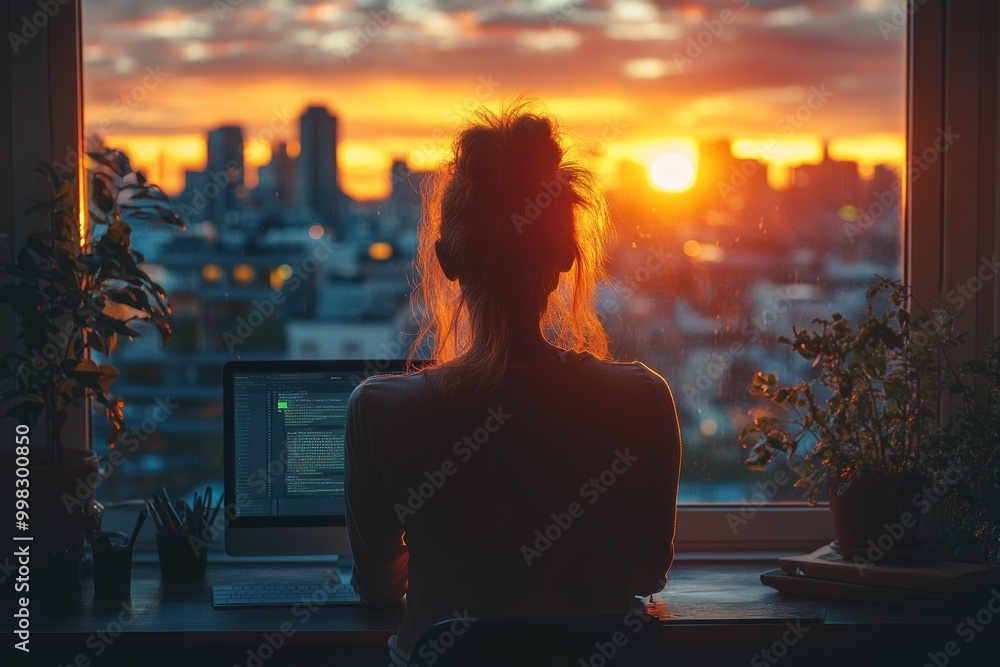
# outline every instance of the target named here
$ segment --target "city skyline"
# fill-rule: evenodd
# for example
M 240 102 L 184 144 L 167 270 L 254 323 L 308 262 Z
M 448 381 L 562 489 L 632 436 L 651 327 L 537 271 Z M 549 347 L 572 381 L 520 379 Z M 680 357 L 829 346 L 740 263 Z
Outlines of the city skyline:
M 203 179 L 232 170 L 233 165 L 240 164 L 239 173 L 226 175 L 227 193 L 222 204 L 215 202 L 214 207 L 229 210 L 237 208 L 232 192 L 245 185 L 244 199 L 252 191 L 264 208 L 276 213 L 294 209 L 321 212 L 323 225 L 337 227 L 335 211 L 343 211 L 352 197 L 340 185 L 338 117 L 321 105 L 311 105 L 302 111 L 294 124 L 299 128 L 298 138 L 273 142 L 269 161 L 259 166 L 257 177 L 247 181 L 242 170 L 247 151 L 241 125 L 228 125 L 209 129 L 205 134 L 206 159 L 202 170 L 186 170 L 184 191 L 203 187 Z M 768 159 L 768 145 L 749 157 L 741 156 L 727 137 L 710 141 L 677 143 L 666 149 L 649 165 L 626 159 L 619 161 L 616 187 L 610 190 L 661 193 L 678 196 L 678 201 L 704 195 L 714 188 L 722 199 L 742 188 L 741 182 L 751 181 L 753 187 L 786 192 L 806 184 L 812 169 L 832 163 L 857 185 L 874 182 L 885 169 L 900 177 L 902 171 L 892 164 L 876 164 L 869 175 L 857 161 L 837 159 L 830 151 L 831 142 L 823 140 L 819 160 L 788 164 L 788 184 L 776 189 L 769 175 L 774 166 Z M 382 197 L 362 201 L 384 201 L 392 196 L 399 165 L 408 173 L 422 173 L 405 159 L 393 159 L 384 172 L 389 187 Z
M 527 92 L 565 123 L 573 141 L 586 145 L 599 178 L 611 183 L 622 158 L 648 164 L 677 144 L 728 137 L 738 158 L 767 154 L 772 184 L 781 185 L 789 164 L 819 161 L 824 138 L 834 158 L 856 160 L 868 175 L 879 162 L 901 166 L 904 142 L 904 33 L 898 26 L 899 2 L 880 0 L 790 6 L 784 2 L 750 3 L 739 0 L 679 4 L 638 0 L 602 3 L 513 0 L 493 3 L 437 2 L 347 4 L 327 2 L 292 3 L 279 0 L 233 6 L 220 14 L 209 5 L 173 0 L 161 4 L 112 1 L 85 7 L 86 121 L 89 130 L 102 132 L 170 191 L 179 191 L 183 172 L 205 163 L 203 132 L 209 128 L 239 122 L 248 132 L 247 177 L 270 158 L 270 140 L 294 140 L 293 116 L 306 105 L 323 104 L 342 119 L 340 156 L 344 191 L 358 199 L 382 198 L 389 191 L 385 173 L 393 159 L 402 158 L 418 170 L 431 167 L 444 157 L 465 116 L 479 103 L 496 109 L 504 97 Z M 147 67 L 161 74 L 149 79 Z

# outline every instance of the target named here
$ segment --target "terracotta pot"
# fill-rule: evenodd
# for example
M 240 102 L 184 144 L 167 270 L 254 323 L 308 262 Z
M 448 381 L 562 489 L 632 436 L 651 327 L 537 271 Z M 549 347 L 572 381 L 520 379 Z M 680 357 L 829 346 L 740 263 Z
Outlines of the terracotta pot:
M 833 515 L 837 545 L 849 549 L 869 549 L 875 546 L 879 552 L 889 553 L 895 550 L 911 549 L 921 546 L 916 536 L 921 514 L 919 507 L 913 501 L 927 482 L 922 476 L 911 474 L 889 476 L 856 476 L 845 489 L 840 489 L 844 479 L 838 476 L 830 476 L 830 505 Z
M 81 554 L 85 539 L 84 528 L 84 509 L 92 501 L 99 476 L 99 456 L 90 450 L 65 450 L 58 461 L 41 461 L 42 452 L 34 448 L 29 456 L 28 475 L 28 531 L 17 531 L 13 505 L 16 474 L 16 457 L 14 449 L 4 449 L 0 458 L 0 477 L 3 481 L 3 488 L 11 491 L 9 521 L 4 521 L 3 536 L 5 545 L 11 544 L 15 534 L 32 535 L 31 551 L 40 556 L 66 547 Z

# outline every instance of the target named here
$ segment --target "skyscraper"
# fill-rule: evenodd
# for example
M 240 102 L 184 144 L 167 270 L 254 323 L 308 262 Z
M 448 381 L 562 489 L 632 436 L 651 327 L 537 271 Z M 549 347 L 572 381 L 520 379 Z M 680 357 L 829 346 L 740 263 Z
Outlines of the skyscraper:
M 337 168 L 337 119 L 324 106 L 309 106 L 300 118 L 300 153 L 298 157 L 298 182 L 301 207 L 310 211 L 321 224 L 333 227 L 338 238 L 343 238 L 345 231 L 341 228 L 340 193 Z
M 286 212 L 292 207 L 296 180 L 296 160 L 289 155 L 286 142 L 280 142 L 272 146 L 272 156 L 269 163 L 260 167 L 258 171 L 258 186 L 255 194 L 260 205 L 266 212 L 282 214 Z
M 210 188 L 212 183 L 218 187 L 218 193 L 214 194 L 214 188 L 208 192 L 209 198 L 207 217 L 218 225 L 222 225 L 228 212 L 237 210 L 239 192 L 244 183 L 243 140 L 242 128 L 238 126 L 222 126 L 209 131 L 207 141 L 207 158 L 205 180 L 205 188 Z

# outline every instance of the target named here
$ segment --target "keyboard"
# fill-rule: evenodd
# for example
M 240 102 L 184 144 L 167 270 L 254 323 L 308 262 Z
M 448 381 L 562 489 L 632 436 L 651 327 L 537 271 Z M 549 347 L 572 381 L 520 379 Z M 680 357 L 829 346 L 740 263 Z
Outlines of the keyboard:
M 298 604 L 309 604 L 320 606 L 360 604 L 360 599 L 350 585 L 326 582 L 321 585 L 301 584 L 273 584 L 259 583 L 212 586 L 213 606 L 217 608 L 232 608 L 290 606 Z

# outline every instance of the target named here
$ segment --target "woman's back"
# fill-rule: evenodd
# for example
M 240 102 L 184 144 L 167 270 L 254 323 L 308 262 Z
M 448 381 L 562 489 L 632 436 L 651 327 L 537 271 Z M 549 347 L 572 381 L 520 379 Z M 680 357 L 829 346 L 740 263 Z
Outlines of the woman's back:
M 665 381 L 643 365 L 601 361 L 586 353 L 566 352 L 540 361 L 512 364 L 499 386 L 483 398 L 443 398 L 429 386 L 427 374 L 373 378 L 358 388 L 351 400 L 348 438 L 349 526 L 357 564 L 355 586 L 364 599 L 376 603 L 398 599 L 408 578 L 407 613 L 399 633 L 399 644 L 407 651 L 426 626 L 454 615 L 481 616 L 584 613 L 630 609 L 631 596 L 660 590 L 671 561 L 681 444 L 673 401 Z M 400 525 L 405 533 L 405 547 L 398 538 Z
M 421 327 L 412 350 L 429 350 L 435 365 L 416 375 L 369 379 L 352 395 L 347 418 L 347 481 L 348 529 L 355 561 L 354 586 L 364 601 L 379 606 L 407 596 L 407 611 L 397 637 L 405 653 L 424 628 L 454 615 L 478 617 L 628 611 L 634 595 L 661 590 L 671 561 L 681 447 L 674 403 L 664 380 L 641 364 L 610 363 L 608 338 L 594 305 L 597 286 L 606 281 L 605 244 L 613 230 L 605 202 L 592 173 L 567 157 L 554 119 L 529 112 L 523 103 L 494 114 L 482 109 L 454 141 L 453 158 L 426 183 L 415 265 L 418 279 L 411 299 Z M 395 663 L 403 663 L 392 639 L 389 647 Z

